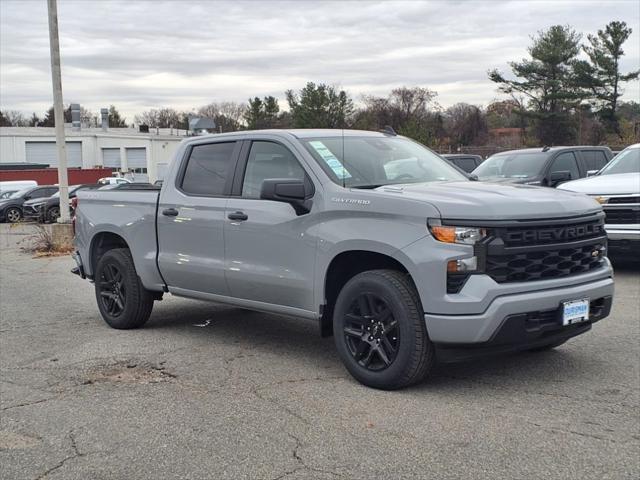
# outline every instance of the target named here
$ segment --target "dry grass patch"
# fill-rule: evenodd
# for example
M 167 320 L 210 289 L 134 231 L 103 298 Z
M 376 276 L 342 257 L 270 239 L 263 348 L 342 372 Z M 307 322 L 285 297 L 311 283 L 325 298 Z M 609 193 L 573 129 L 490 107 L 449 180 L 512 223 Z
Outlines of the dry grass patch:
M 31 254 L 36 258 L 44 257 L 69 255 L 73 252 L 74 248 L 73 244 L 68 241 L 64 241 L 60 242 L 56 240 L 51 228 L 43 225 L 35 225 L 36 232 L 26 237 L 21 243 L 26 243 L 20 248 L 23 252 Z

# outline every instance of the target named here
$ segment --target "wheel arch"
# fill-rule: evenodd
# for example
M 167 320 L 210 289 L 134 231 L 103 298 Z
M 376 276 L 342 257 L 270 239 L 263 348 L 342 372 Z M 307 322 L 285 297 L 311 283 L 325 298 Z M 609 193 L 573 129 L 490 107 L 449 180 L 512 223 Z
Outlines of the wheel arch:
M 99 258 L 105 254 L 108 251 L 115 248 L 125 248 L 130 249 L 129 245 L 123 237 L 116 233 L 108 231 L 103 231 L 94 235 L 91 241 L 89 252 L 89 260 L 92 274 L 95 275 L 96 268 Z
M 388 251 L 384 252 L 377 249 L 351 249 L 342 251 L 333 256 L 324 272 L 322 288 L 323 296 L 323 305 L 320 317 L 320 332 L 323 337 L 332 336 L 332 321 L 333 307 L 340 291 L 347 282 L 356 275 L 368 270 L 385 269 L 396 270 L 408 275 L 410 282 L 414 282 L 408 262 L 403 258 L 399 258 Z

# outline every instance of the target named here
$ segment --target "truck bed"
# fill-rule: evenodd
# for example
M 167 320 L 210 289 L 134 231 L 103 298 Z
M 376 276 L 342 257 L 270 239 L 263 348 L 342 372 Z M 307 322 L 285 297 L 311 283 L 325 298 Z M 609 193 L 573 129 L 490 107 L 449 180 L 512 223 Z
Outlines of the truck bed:
M 129 245 L 136 269 L 145 287 L 154 290 L 162 289 L 164 284 L 157 267 L 156 259 L 157 255 L 156 218 L 160 191 L 159 187 L 150 185 L 139 188 L 79 191 L 76 218 L 76 242 L 81 253 L 88 259 L 91 248 L 91 240 L 97 232 L 103 232 L 97 241 L 111 233 L 123 238 Z

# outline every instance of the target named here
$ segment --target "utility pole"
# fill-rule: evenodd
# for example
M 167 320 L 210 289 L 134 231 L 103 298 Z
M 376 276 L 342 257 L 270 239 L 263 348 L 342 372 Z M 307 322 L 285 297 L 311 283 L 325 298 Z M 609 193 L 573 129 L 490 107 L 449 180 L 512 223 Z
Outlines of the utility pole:
M 58 162 L 58 178 L 59 190 L 60 212 L 59 223 L 69 223 L 70 219 L 69 210 L 67 163 L 64 123 L 64 117 L 61 75 L 59 41 L 57 11 L 57 0 L 47 0 L 51 64 L 54 104 L 54 112 L 56 139 Z

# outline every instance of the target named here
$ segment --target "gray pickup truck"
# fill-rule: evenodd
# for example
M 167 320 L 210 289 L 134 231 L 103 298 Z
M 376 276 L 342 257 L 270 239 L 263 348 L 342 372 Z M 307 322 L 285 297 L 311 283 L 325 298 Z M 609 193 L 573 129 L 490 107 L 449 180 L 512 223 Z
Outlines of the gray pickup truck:
M 154 302 L 166 293 L 318 321 L 321 335 L 334 335 L 337 352 L 349 372 L 359 381 L 375 388 L 396 389 L 423 380 L 436 362 L 459 361 L 490 353 L 550 349 L 585 331 L 610 313 L 614 288 L 601 205 L 582 194 L 522 185 L 503 185 L 474 182 L 423 145 L 392 133 L 339 130 L 269 130 L 194 137 L 183 141 L 160 188 L 80 192 L 77 198 L 75 273 L 94 282 L 98 308 L 109 326 L 122 329 L 141 327 L 149 318 Z

